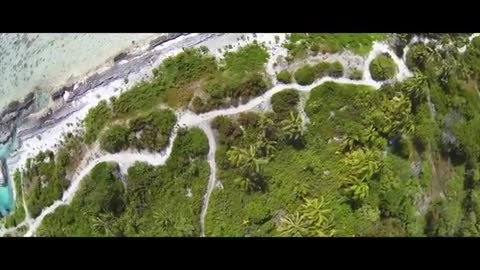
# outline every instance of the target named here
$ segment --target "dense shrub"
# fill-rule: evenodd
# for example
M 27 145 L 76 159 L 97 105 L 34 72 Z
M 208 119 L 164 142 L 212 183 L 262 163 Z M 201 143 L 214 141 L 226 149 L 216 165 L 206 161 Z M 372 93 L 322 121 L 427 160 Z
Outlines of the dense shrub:
M 115 225 L 116 220 L 123 212 L 125 208 L 124 189 L 122 184 L 119 179 L 118 165 L 104 162 L 96 165 L 81 183 L 77 194 L 73 199 L 70 205 L 57 208 L 55 212 L 46 216 L 37 232 L 37 236 L 53 236 L 57 237 L 74 236 L 122 236 Z
M 308 50 L 312 51 L 315 55 L 317 52 L 328 53 L 334 53 L 346 50 L 350 50 L 356 54 L 365 55 L 369 52 L 374 41 L 384 39 L 387 35 L 383 33 L 292 33 L 288 38 L 286 43 L 283 45 L 288 49 L 289 57 L 292 58 L 302 58 L 308 56 Z
M 309 65 L 307 65 L 303 67 L 298 69 L 297 70 L 294 74 L 294 77 L 297 83 L 301 85 L 309 85 L 313 83 L 315 79 L 315 71 L 313 67 Z
M 268 61 L 269 55 L 266 49 L 262 46 L 258 44 L 250 44 L 245 46 L 234 52 L 227 52 L 225 55 L 225 69 L 227 73 L 234 74 L 242 75 L 246 73 L 258 72 L 263 71 L 264 64 Z
M 349 77 L 350 79 L 355 80 L 361 80 L 363 76 L 363 72 L 360 70 L 356 69 L 354 70 L 353 70 Z
M 225 116 L 217 116 L 212 122 L 212 128 L 213 128 L 217 130 L 219 134 L 219 141 L 221 144 L 225 144 L 229 145 L 237 138 L 243 133 L 237 123 L 235 123 L 229 118 Z
M 378 56 L 374 59 L 372 61 L 370 64 L 369 69 L 373 80 L 380 81 L 391 79 L 394 77 L 397 72 L 397 67 L 395 63 L 389 54 L 385 53 Z
M 465 64 L 469 69 L 477 74 L 480 74 L 480 37 L 475 37 L 472 41 L 467 47 L 467 48 L 464 55 L 464 60 Z
M 287 84 L 291 82 L 291 73 L 286 70 L 283 70 L 278 73 L 277 74 L 277 80 L 280 82 Z
M 173 147 L 175 150 L 167 161 L 167 165 L 171 170 L 182 171 L 184 166 L 188 166 L 191 160 L 208 154 L 209 148 L 208 139 L 202 130 L 198 128 L 192 128 L 190 129 L 181 129 L 178 131 L 178 135 L 174 143 Z
M 151 151 L 161 151 L 166 145 L 173 128 L 176 121 L 176 115 L 170 110 L 162 110 L 158 111 L 155 111 L 143 116 L 140 116 L 131 120 L 129 124 L 130 131 L 129 139 L 129 143 L 139 149 L 147 149 Z
M 213 72 L 217 69 L 216 59 L 211 55 L 206 54 L 201 48 L 190 48 L 184 50 L 182 53 L 165 59 L 159 67 L 153 70 L 154 76 L 162 80 L 167 88 L 172 87 L 177 87 L 190 82 L 199 78 L 205 74 Z
M 88 145 L 92 143 L 97 139 L 98 135 L 108 122 L 111 117 L 112 113 L 110 108 L 105 100 L 102 100 L 97 106 L 89 110 L 84 120 L 85 128 L 86 132 L 85 137 L 85 141 Z
M 429 57 L 430 53 L 426 45 L 422 43 L 417 43 L 413 45 L 412 45 L 409 50 L 406 56 L 406 63 L 407 67 L 411 70 L 418 69 L 422 71 L 424 71 L 427 60 Z
M 297 105 L 299 101 L 299 94 L 297 90 L 293 89 L 287 89 L 273 95 L 271 99 L 271 100 L 273 111 L 277 113 L 282 116 L 286 116 L 288 115 L 290 111 L 295 111 Z
M 331 62 L 329 70 L 328 75 L 335 78 L 342 77 L 344 72 L 343 67 L 343 66 L 340 62 L 336 61 L 332 63 Z
M 203 101 L 200 97 L 196 96 L 197 97 L 194 97 L 191 104 L 192 108 L 193 111 L 198 114 L 198 113 L 202 113 L 206 111 L 206 107 L 204 102 Z
M 253 112 L 243 112 L 239 114 L 238 121 L 239 124 L 244 127 L 255 127 L 257 124 L 259 120 L 259 118 L 257 114 Z
M 100 139 L 100 146 L 105 150 L 111 153 L 115 153 L 125 149 L 129 147 L 128 137 L 129 133 L 129 129 L 121 125 L 114 125 L 107 129 Z
M 63 192 L 71 182 L 66 177 L 68 172 L 75 168 L 82 158 L 84 153 L 83 138 L 77 135 L 74 136 L 70 134 L 64 137 L 56 155 L 51 151 L 41 151 L 33 159 L 27 159 L 25 167 L 22 174 L 23 194 L 27 207 L 32 217 L 36 217 L 41 213 L 42 209 L 50 205 L 56 200 L 61 199 Z M 17 173 L 14 177 L 20 177 Z
M 325 76 L 329 76 L 335 78 L 342 77 L 343 75 L 343 66 L 340 62 L 336 61 L 334 62 L 321 62 L 315 65 L 314 67 L 314 71 L 317 78 L 320 78 Z

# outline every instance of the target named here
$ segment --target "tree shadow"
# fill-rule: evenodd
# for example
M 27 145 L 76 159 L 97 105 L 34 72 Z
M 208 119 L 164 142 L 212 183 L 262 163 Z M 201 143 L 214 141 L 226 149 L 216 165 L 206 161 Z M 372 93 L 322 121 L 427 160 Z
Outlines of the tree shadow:
M 268 188 L 268 184 L 266 180 L 264 175 L 259 174 L 255 176 L 254 179 L 255 186 L 254 191 L 265 192 L 266 192 Z
M 452 165 L 457 166 L 458 166 L 465 163 L 467 160 L 467 156 L 465 152 L 460 150 L 461 149 L 453 148 L 449 153 L 449 155 Z
M 438 208 L 440 207 L 440 203 L 436 202 L 438 203 L 433 204 L 429 210 L 428 211 L 425 217 L 426 221 L 426 224 L 424 230 L 424 234 L 429 237 L 439 236 L 438 235 L 438 223 L 440 216 L 440 214 Z
M 289 140 L 288 143 L 290 145 L 296 150 L 303 150 L 306 146 L 305 141 L 302 137 L 301 139 L 295 140 Z

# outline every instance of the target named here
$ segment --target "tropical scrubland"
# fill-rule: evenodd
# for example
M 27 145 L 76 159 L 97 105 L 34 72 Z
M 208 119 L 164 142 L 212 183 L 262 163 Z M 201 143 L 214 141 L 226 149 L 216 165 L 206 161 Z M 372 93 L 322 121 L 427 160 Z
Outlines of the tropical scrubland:
M 480 155 L 480 99 L 478 88 L 480 53 L 480 38 L 474 38 L 461 54 L 458 49 L 465 44 L 466 35 L 424 34 L 431 42 L 412 42 L 406 55 L 406 64 L 413 75 L 400 82 L 394 79 L 398 69 L 390 55 L 381 53 L 368 66 L 373 80 L 388 81 L 377 90 L 368 85 L 325 82 L 306 92 L 289 87 L 271 97 L 271 111 L 247 111 L 232 115 L 219 115 L 210 121 L 217 145 L 215 156 L 217 184 L 211 195 L 205 221 L 205 236 L 478 236 L 480 211 L 479 161 Z M 67 136 L 59 153 L 42 152 L 14 177 L 22 179 L 22 192 L 32 217 L 38 216 L 42 208 L 59 199 L 86 145 L 98 143 L 103 150 L 113 153 L 131 149 L 159 152 L 166 148 L 177 119 L 175 110 L 191 110 L 198 114 L 240 104 L 264 93 L 272 86 L 264 67 L 270 55 L 263 45 L 253 43 L 233 52 L 227 52 L 222 60 L 216 59 L 204 48 L 189 49 L 164 61 L 154 72 L 154 80 L 141 83 L 117 97 L 101 103 L 90 111 L 84 121 L 85 134 Z M 45 218 L 37 233 L 41 236 L 198 236 L 201 232 L 199 219 L 210 172 L 207 155 L 210 150 L 207 137 L 200 128 L 180 128 L 175 139 L 172 152 L 164 165 L 156 166 L 137 162 L 123 176 L 116 163 L 99 163 L 83 181 L 71 204 L 62 206 Z M 394 40 L 393 49 L 398 55 L 412 39 L 413 35 L 355 34 L 291 34 L 285 43 L 290 63 L 319 53 L 334 53 L 348 50 L 361 55 L 367 55 L 375 40 Z M 282 70 L 274 74 L 280 83 L 294 82 L 303 87 L 323 77 L 339 78 L 346 76 L 341 62 L 323 62 L 301 66 L 293 72 Z M 352 80 L 361 80 L 365 70 L 355 70 L 349 75 Z M 8 223 L 19 224 L 24 214 L 20 213 Z

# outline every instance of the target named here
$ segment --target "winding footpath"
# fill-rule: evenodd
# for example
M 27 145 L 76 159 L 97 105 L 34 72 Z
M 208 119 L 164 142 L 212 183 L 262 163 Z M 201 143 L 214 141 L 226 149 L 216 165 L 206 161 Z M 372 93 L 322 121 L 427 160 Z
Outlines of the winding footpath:
M 276 81 L 273 62 L 277 60 L 278 54 L 272 53 L 267 66 L 267 72 L 275 85 L 261 96 L 251 99 L 248 103 L 235 107 L 211 111 L 203 114 L 196 114 L 190 111 L 176 111 L 178 121 L 173 130 L 166 148 L 160 153 L 153 153 L 145 151 L 137 151 L 129 150 L 113 154 L 102 152 L 97 145 L 86 154 L 74 175 L 70 186 L 64 193 L 62 198 L 43 210 L 37 218 L 33 219 L 29 217 L 18 226 L 7 230 L 0 230 L 0 236 L 14 232 L 21 226 L 27 224 L 29 228 L 25 236 L 34 236 L 46 215 L 53 213 L 60 206 L 70 204 L 82 181 L 96 164 L 103 162 L 118 162 L 122 173 L 126 173 L 127 169 L 137 161 L 144 162 L 157 166 L 165 164 L 171 153 L 178 129 L 182 127 L 197 127 L 202 129 L 207 136 L 209 145 L 208 162 L 210 169 L 209 179 L 203 199 L 200 220 L 201 236 L 205 237 L 205 218 L 207 214 L 210 197 L 212 192 L 216 185 L 216 169 L 215 154 L 217 145 L 214 133 L 210 125 L 210 121 L 220 115 L 226 116 L 257 109 L 261 111 L 269 110 L 271 97 L 275 94 L 286 89 L 295 89 L 299 91 L 308 93 L 314 88 L 326 82 L 360 85 L 368 85 L 375 89 L 379 88 L 384 84 L 392 81 L 377 82 L 372 79 L 368 68 L 371 61 L 380 54 L 388 53 L 398 66 L 398 71 L 394 80 L 400 81 L 413 75 L 405 65 L 405 56 L 409 46 L 405 47 L 402 59 L 396 56 L 394 52 L 385 43 L 375 42 L 369 55 L 365 58 L 364 67 L 364 75 L 362 80 L 354 80 L 343 78 L 324 77 L 307 86 L 303 86 L 295 83 L 283 84 Z M 285 50 L 269 48 L 270 52 L 278 51 L 281 55 Z M 306 115 L 302 115 L 302 121 L 307 120 Z M 282 45 L 273 45 L 278 47 Z

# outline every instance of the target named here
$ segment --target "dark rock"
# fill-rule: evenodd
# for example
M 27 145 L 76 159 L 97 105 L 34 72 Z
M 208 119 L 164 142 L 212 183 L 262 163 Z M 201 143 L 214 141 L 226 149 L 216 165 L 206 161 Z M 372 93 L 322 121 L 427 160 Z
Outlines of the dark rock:
M 35 98 L 35 96 L 33 92 L 29 93 L 24 99 L 24 103 L 30 102 L 34 100 Z
M 25 110 L 31 107 L 31 105 L 33 105 L 35 100 L 35 96 L 34 93 L 29 93 L 24 99 L 22 103 L 19 104 L 15 111 Z
M 120 53 L 113 58 L 114 63 L 116 63 L 126 59 L 128 55 L 127 53 L 123 52 L 121 53 Z
M 10 124 L 0 123 L 0 144 L 3 144 L 7 142 L 13 134 L 15 128 L 13 124 Z
M 3 116 L 3 117 L 0 121 L 0 123 L 7 123 L 11 122 L 16 119 L 19 114 L 18 111 L 14 111 L 14 112 L 9 113 Z
M 59 98 L 63 97 L 64 93 L 67 91 L 69 92 L 73 90 L 74 86 L 74 84 L 71 84 L 73 85 L 63 87 L 59 90 L 58 90 L 51 95 L 52 99 L 55 100 Z
M 20 106 L 20 102 L 18 101 L 13 101 L 9 103 L 6 109 L 7 110 L 8 110 L 7 114 L 8 113 L 18 110 L 16 109 Z
M 7 170 L 6 159 L 2 158 L 0 158 L 0 186 L 6 186 L 8 183 L 8 175 Z
M 151 41 L 149 45 L 149 50 L 153 49 L 166 42 L 174 39 L 183 35 L 185 35 L 188 33 L 173 33 L 163 36 L 161 36 Z

